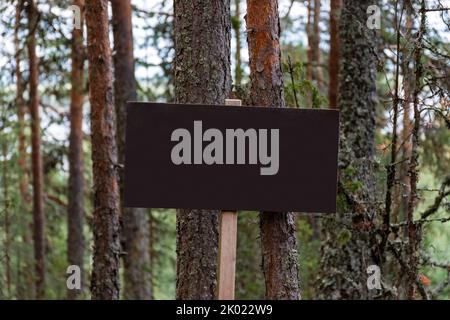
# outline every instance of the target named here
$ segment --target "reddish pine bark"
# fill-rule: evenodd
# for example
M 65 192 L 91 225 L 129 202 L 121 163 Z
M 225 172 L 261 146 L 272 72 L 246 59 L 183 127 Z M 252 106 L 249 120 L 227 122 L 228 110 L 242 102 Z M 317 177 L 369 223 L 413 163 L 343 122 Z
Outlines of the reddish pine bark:
M 29 107 L 31 118 L 31 133 L 32 155 L 33 198 L 33 235 L 35 263 L 35 279 L 36 299 L 43 299 L 45 295 L 45 218 L 43 210 L 43 172 L 41 150 L 40 123 L 38 83 L 38 58 L 36 54 L 36 32 L 38 20 L 38 14 L 36 4 L 34 0 L 27 0 L 28 25 L 29 33 L 27 43 L 29 62 Z
M 339 73 L 340 51 L 339 28 L 339 18 L 340 12 L 342 5 L 342 0 L 330 0 L 330 42 L 329 65 L 329 83 L 328 96 L 329 104 L 330 108 L 337 109 L 337 100 L 339 81 Z
M 133 39 L 132 28 L 132 9 L 130 0 L 111 0 L 112 5 L 114 45 L 115 98 L 117 133 L 118 161 L 123 165 L 125 156 L 125 141 L 126 101 L 136 101 L 136 83 L 134 75 Z M 151 298 L 151 275 L 149 271 L 150 266 L 149 247 L 148 210 L 143 208 L 126 208 L 122 206 L 121 237 L 124 267 L 124 285 L 123 298 L 130 299 L 147 300 Z M 123 171 L 120 173 L 120 194 L 123 195 Z
M 71 128 L 69 140 L 69 175 L 68 198 L 68 238 L 67 245 L 69 265 L 76 265 L 80 267 L 82 279 L 82 289 L 84 286 L 84 270 L 83 265 L 84 243 L 83 229 L 84 211 L 84 187 L 83 140 L 83 133 L 82 129 L 83 115 L 83 102 L 84 96 L 83 92 L 84 60 L 83 31 L 79 29 L 74 28 L 72 32 L 72 60 L 71 83 L 70 126 Z M 74 0 L 73 4 L 79 6 L 81 15 L 80 20 L 82 27 L 84 22 L 84 0 Z M 82 290 L 68 290 L 68 299 L 76 299 Z
M 280 29 L 278 11 L 278 4 L 276 0 L 265 1 L 255 0 L 247 0 L 247 23 L 250 64 L 251 92 L 252 105 L 262 106 L 285 107 L 282 70 L 281 72 Z M 265 278 L 266 290 L 266 299 L 300 299 L 299 288 L 297 246 L 293 213 L 287 212 L 261 212 L 260 217 L 260 225 L 262 252 L 262 265 Z
M 116 174 L 116 165 L 117 157 L 116 150 L 112 77 L 112 64 L 111 53 L 108 35 L 109 30 L 108 17 L 108 0 L 99 0 L 97 1 L 87 1 L 85 15 L 88 33 L 89 85 L 91 112 L 91 131 L 94 190 L 94 210 L 93 219 L 94 241 L 93 266 L 91 281 L 92 299 L 119 299 L 119 254 L 120 250 L 119 233 L 119 193 Z

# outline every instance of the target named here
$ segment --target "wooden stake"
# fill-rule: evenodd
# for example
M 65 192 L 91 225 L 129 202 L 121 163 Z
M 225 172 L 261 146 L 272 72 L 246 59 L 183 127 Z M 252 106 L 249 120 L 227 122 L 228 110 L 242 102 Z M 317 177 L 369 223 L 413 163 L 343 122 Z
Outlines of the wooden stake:
M 235 296 L 235 279 L 236 257 L 237 233 L 237 211 L 222 211 L 220 219 L 219 236 L 219 259 L 218 282 L 218 300 L 233 300 Z M 229 106 L 241 106 L 243 101 L 235 99 L 226 99 L 225 104 Z

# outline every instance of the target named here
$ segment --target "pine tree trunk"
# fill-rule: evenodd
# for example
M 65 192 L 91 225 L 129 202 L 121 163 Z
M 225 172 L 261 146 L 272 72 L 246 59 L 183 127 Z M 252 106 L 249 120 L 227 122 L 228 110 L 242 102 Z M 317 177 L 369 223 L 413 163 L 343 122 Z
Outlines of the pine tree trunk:
M 35 264 L 35 279 L 36 299 L 43 299 L 45 295 L 45 218 L 43 210 L 43 172 L 41 150 L 39 104 L 38 81 L 38 59 L 36 53 L 36 32 L 38 20 L 38 14 L 36 4 L 34 0 L 27 0 L 28 25 L 29 33 L 27 42 L 29 61 L 29 108 L 31 116 L 32 164 L 33 188 L 33 233 Z
M 236 47 L 235 58 L 235 86 L 241 86 L 242 82 L 242 75 L 243 73 L 241 55 L 241 32 L 240 9 L 240 4 L 241 0 L 235 0 L 235 12 L 234 16 L 233 27 L 235 34 Z
M 314 77 L 313 72 L 313 62 L 314 58 L 313 47 L 312 19 L 313 9 L 313 0 L 307 0 L 307 12 L 306 33 L 308 42 L 307 53 L 306 75 L 306 79 L 312 83 Z M 312 93 L 308 90 L 305 95 L 306 99 L 306 107 L 311 109 L 312 105 Z
M 410 62 L 408 58 L 411 52 L 408 52 L 408 46 L 405 46 L 404 52 L 402 55 L 404 61 L 402 61 L 402 73 L 404 78 L 403 85 L 404 97 L 402 105 L 403 107 L 403 117 L 402 143 L 401 147 L 402 149 L 403 159 L 408 159 L 411 157 L 412 145 L 411 141 L 412 125 L 410 116 L 411 112 L 412 92 L 412 85 L 411 81 L 414 77 L 413 73 L 409 65 Z M 410 176 L 408 172 L 409 166 L 408 161 L 404 161 L 401 165 L 402 178 L 401 203 L 403 220 L 406 220 L 408 204 L 411 192 L 410 180 Z M 412 12 L 413 10 L 412 5 L 410 0 L 405 0 L 406 28 L 405 39 L 411 41 L 413 24 Z
M 132 21 L 132 8 L 129 0 L 111 0 L 112 5 L 114 45 L 114 64 L 115 80 L 114 84 L 117 131 L 118 162 L 124 165 L 125 150 L 126 101 L 137 101 L 134 67 Z M 128 299 L 147 300 L 151 298 L 151 281 L 149 269 L 149 249 L 148 210 L 143 208 L 125 208 L 121 205 L 122 214 L 121 229 L 121 238 L 124 267 L 124 285 L 123 298 Z M 123 195 L 123 171 L 120 171 L 119 187 L 121 195 Z
M 20 21 L 24 3 L 22 0 L 16 4 L 15 26 L 14 33 L 15 59 L 16 67 L 15 73 L 16 81 L 16 100 L 18 124 L 18 153 L 19 179 L 19 187 L 21 198 L 21 206 L 20 208 L 22 212 L 20 216 L 21 236 L 23 244 L 20 248 L 20 256 L 24 260 L 23 267 L 19 266 L 18 275 L 20 279 L 24 278 L 24 283 L 18 283 L 17 294 L 19 299 L 31 299 L 35 293 L 34 281 L 33 258 L 28 249 L 32 247 L 32 241 L 29 230 L 31 216 L 29 211 L 30 195 L 28 190 L 29 180 L 29 174 L 27 160 L 27 145 L 25 133 L 25 116 L 27 107 L 24 100 L 24 83 L 20 67 L 21 57 L 21 44 L 19 38 L 19 32 L 21 28 Z
M 247 0 L 247 23 L 250 64 L 251 92 L 252 104 L 256 106 L 285 107 L 283 83 L 283 77 L 281 69 L 280 32 L 280 27 L 278 11 L 278 4 L 276 0 L 265 1 L 255 0 Z M 262 265 L 265 278 L 267 299 L 300 299 L 299 288 L 297 244 L 293 212 L 261 212 L 260 217 L 260 225 L 262 252 Z
M 328 96 L 329 104 L 330 108 L 337 109 L 337 100 L 339 81 L 340 48 L 339 31 L 339 18 L 342 5 L 342 0 L 330 0 L 330 42 L 329 65 L 329 83 Z
M 7 138 L 8 137 L 4 136 L 2 145 L 3 167 L 2 165 L 3 173 L 3 208 L 4 222 L 3 226 L 4 232 L 4 261 L 5 265 L 6 295 L 7 299 L 12 299 L 11 290 L 12 279 L 11 260 L 11 244 L 12 236 L 10 231 L 11 227 L 10 202 L 8 188 L 8 166 L 7 162 L 8 154 L 8 145 Z
M 376 84 L 376 50 L 375 31 L 366 27 L 367 16 L 366 11 L 368 6 L 375 4 L 369 0 L 344 0 L 340 22 L 341 62 L 338 107 L 341 111 L 341 130 L 339 163 L 340 171 L 340 183 L 344 188 L 348 185 L 358 185 L 355 192 L 339 189 L 340 196 L 350 193 L 356 204 L 349 201 L 340 205 L 335 219 L 324 224 L 324 230 L 327 241 L 322 244 L 318 289 L 320 298 L 331 299 L 372 299 L 376 290 L 368 291 L 366 284 L 367 276 L 366 267 L 374 263 L 372 252 L 372 240 L 370 230 L 375 214 L 375 182 L 373 163 L 375 127 Z
M 70 125 L 71 127 L 69 139 L 69 175 L 68 198 L 68 240 L 67 245 L 69 265 L 76 265 L 80 268 L 82 289 L 84 286 L 84 270 L 83 266 L 84 246 L 83 226 L 84 218 L 84 178 L 83 149 L 83 132 L 82 128 L 83 118 L 83 107 L 84 93 L 83 95 L 84 61 L 83 30 L 73 28 L 72 34 L 72 60 L 71 83 Z M 80 8 L 80 18 L 81 26 L 83 29 L 84 17 L 84 0 L 74 0 L 72 3 Z M 83 290 L 68 290 L 68 299 L 75 299 Z
M 175 14 L 174 21 L 175 49 L 175 93 L 176 103 L 224 104 L 225 99 L 229 97 L 231 86 L 230 53 L 231 30 L 230 17 L 230 0 L 175 0 L 174 5 Z M 218 225 L 220 210 L 180 209 L 177 213 L 177 276 L 176 295 L 177 299 L 215 299 L 218 250 Z
M 21 13 L 23 6 L 23 2 L 19 0 L 16 9 L 15 26 L 14 35 L 15 55 L 16 71 L 15 69 L 16 85 L 16 100 L 18 120 L 18 163 L 20 171 L 20 176 L 19 187 L 23 203 L 29 202 L 28 185 L 28 172 L 26 160 L 26 138 L 24 133 L 25 121 L 26 107 L 23 96 L 24 88 L 22 73 L 20 67 L 21 56 L 20 55 L 20 45 L 19 34 Z
M 314 13 L 313 36 L 313 46 L 314 46 L 313 50 L 316 79 L 318 89 L 321 90 L 323 85 L 323 75 L 321 63 L 320 38 L 321 40 L 320 33 L 320 28 L 319 24 L 320 22 L 321 0 L 314 0 Z
M 88 48 L 91 115 L 91 130 L 94 191 L 94 212 L 93 219 L 94 241 L 93 266 L 91 281 L 92 299 L 119 299 L 119 256 L 120 250 L 119 227 L 119 191 L 116 172 L 117 158 L 115 135 L 115 119 L 113 97 L 112 64 L 111 53 L 108 35 L 108 1 L 104 0 L 86 1 L 86 21 L 88 33 Z

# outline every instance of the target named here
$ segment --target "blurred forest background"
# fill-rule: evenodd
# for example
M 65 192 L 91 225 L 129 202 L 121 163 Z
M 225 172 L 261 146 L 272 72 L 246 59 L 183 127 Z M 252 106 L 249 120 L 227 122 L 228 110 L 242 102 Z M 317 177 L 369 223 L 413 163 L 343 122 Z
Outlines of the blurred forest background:
M 342 125 L 338 214 L 280 214 L 283 220 L 260 221 L 259 212 L 239 212 L 237 245 L 236 299 L 299 298 L 303 299 L 450 299 L 450 1 L 393 0 L 362 1 L 341 0 L 111 1 L 106 15 L 100 12 L 109 1 L 98 1 L 81 11 L 83 33 L 74 28 L 72 5 L 84 6 L 84 1 L 44 0 L 0 1 L 0 299 L 124 298 L 125 299 L 213 298 L 213 293 L 200 292 L 205 284 L 215 290 L 214 261 L 195 261 L 183 245 L 195 246 L 208 241 L 212 247 L 217 230 L 200 242 L 188 236 L 195 228 L 178 212 L 178 234 L 177 234 L 177 210 L 123 209 L 120 220 L 121 249 L 117 249 L 118 221 L 109 220 L 112 230 L 100 230 L 102 219 L 109 219 L 108 213 L 98 213 L 99 203 L 109 195 L 99 185 L 115 185 L 106 177 L 95 182 L 95 175 L 103 170 L 95 161 L 108 156 L 108 139 L 117 140 L 118 159 L 108 178 L 121 177 L 123 159 L 124 100 L 223 103 L 224 97 L 242 98 L 244 105 L 263 105 L 278 100 L 258 100 L 265 90 L 275 88 L 287 108 L 340 108 Z M 253 38 L 261 21 L 269 21 L 274 33 L 280 25 L 281 60 L 272 63 L 282 70 L 281 80 L 261 87 L 252 83 L 266 66 L 256 52 L 263 38 Z M 194 81 L 190 69 L 201 68 L 195 60 L 215 66 L 213 55 L 231 62 L 214 76 L 214 71 L 191 71 L 205 83 L 206 92 L 214 79 L 225 78 L 230 85 L 216 99 L 188 97 Z M 288 261 L 288 275 L 267 266 L 268 257 L 276 257 L 269 241 L 280 241 L 270 228 L 277 228 L 296 240 L 277 250 L 296 261 Z M 114 98 L 106 96 L 106 113 L 115 110 L 115 123 L 112 127 L 94 117 L 102 117 L 95 90 L 104 90 L 89 84 L 114 83 Z M 67 266 L 80 263 L 83 271 L 83 289 L 75 292 L 66 289 Z M 382 289 L 366 291 L 367 265 L 378 264 L 382 271 Z M 369 5 L 378 4 L 381 22 L 379 30 L 367 28 L 366 20 L 377 11 L 367 12 Z M 113 250 L 112 260 L 122 259 L 120 268 L 95 262 L 102 250 Z M 95 46 L 96 32 L 108 33 L 110 50 Z M 189 34 L 185 25 L 192 22 L 205 35 Z M 106 140 L 92 138 L 93 130 L 103 130 Z M 200 212 L 195 223 L 203 224 L 209 213 Z M 190 282 L 196 272 L 207 274 Z M 215 28 L 224 27 L 225 37 Z M 188 264 L 198 266 L 198 270 L 189 269 Z M 114 293 L 106 294 L 112 285 Z

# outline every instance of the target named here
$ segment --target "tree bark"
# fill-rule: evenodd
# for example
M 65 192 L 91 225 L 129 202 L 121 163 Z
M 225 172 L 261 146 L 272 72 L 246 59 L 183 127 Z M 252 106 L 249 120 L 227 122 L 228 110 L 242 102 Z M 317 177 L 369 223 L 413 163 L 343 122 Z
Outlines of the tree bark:
M 20 249 L 20 253 L 24 261 L 23 267 L 19 267 L 18 273 L 18 277 L 25 280 L 23 284 L 20 280 L 17 287 L 17 294 L 19 299 L 31 299 L 34 295 L 35 290 L 34 283 L 33 257 L 28 248 L 32 248 L 32 241 L 29 230 L 29 226 L 32 218 L 29 211 L 29 204 L 31 200 L 30 194 L 28 189 L 29 185 L 29 170 L 27 162 L 27 143 L 25 133 L 25 116 L 27 107 L 23 97 L 24 91 L 24 83 L 20 66 L 21 58 L 21 44 L 19 38 L 19 32 L 21 28 L 21 15 L 25 1 L 21 0 L 16 3 L 16 10 L 14 36 L 15 56 L 15 61 L 16 67 L 15 71 L 16 85 L 16 100 L 18 124 L 18 155 L 19 177 L 19 187 L 21 198 L 21 206 L 22 214 L 20 215 L 21 233 L 21 237 L 24 245 Z
M 407 221 L 408 243 L 407 249 L 409 274 L 408 273 L 407 294 L 407 299 L 411 300 L 415 299 L 415 295 L 417 286 L 416 282 L 418 277 L 419 249 L 421 234 L 421 225 L 414 223 L 414 212 L 419 199 L 418 190 L 419 169 L 418 168 L 419 164 L 418 160 L 419 156 L 421 115 L 420 114 L 420 94 L 422 90 L 422 79 L 424 71 L 422 60 L 423 41 L 426 31 L 426 5 L 425 0 L 421 0 L 420 17 L 420 23 L 416 39 L 416 43 L 414 49 L 414 89 L 412 94 L 413 106 L 413 119 L 411 153 L 408 172 L 410 176 L 410 196 L 408 200 L 407 213 Z
M 313 0 L 307 0 L 307 13 L 306 32 L 308 43 L 307 52 L 306 80 L 312 82 L 314 77 L 313 74 L 313 63 L 314 59 L 313 46 L 312 21 L 313 7 Z M 312 95 L 309 89 L 306 93 L 306 107 L 311 108 L 313 104 L 312 101 Z
M 38 58 L 36 54 L 36 31 L 38 23 L 38 11 L 34 0 L 27 0 L 28 27 L 29 31 L 27 42 L 29 61 L 29 106 L 31 118 L 32 162 L 33 190 L 33 235 L 35 263 L 35 279 L 36 299 L 43 299 L 45 295 L 45 218 L 43 210 L 43 172 L 41 150 L 40 121 L 38 83 Z
M 340 48 L 339 31 L 339 18 L 342 5 L 342 0 L 330 0 L 330 42 L 329 65 L 329 83 L 328 96 L 329 104 L 330 108 L 335 109 L 337 108 L 337 100 L 339 81 Z
M 241 86 L 242 82 L 242 77 L 243 73 L 241 55 L 241 32 L 240 9 L 240 4 L 241 0 L 235 0 L 235 11 L 233 23 L 233 27 L 235 34 L 236 47 L 235 58 L 235 85 L 237 86 Z
M 124 165 L 125 150 L 126 101 L 137 101 L 136 84 L 134 73 L 133 38 L 132 29 L 132 9 L 130 0 L 111 0 L 112 7 L 114 44 L 115 100 L 117 131 L 118 162 Z M 128 299 L 135 299 L 142 300 L 151 298 L 151 282 L 149 249 L 148 211 L 143 208 L 124 208 L 122 202 L 121 238 L 124 267 L 124 285 L 123 298 Z M 123 171 L 120 171 L 119 180 L 120 193 L 123 200 Z
M 403 116 L 402 120 L 403 124 L 401 147 L 402 149 L 403 159 L 408 159 L 411 157 L 412 145 L 411 141 L 412 125 L 410 116 L 411 112 L 412 92 L 412 80 L 414 77 L 413 73 L 409 65 L 409 60 L 408 58 L 411 53 L 407 46 L 405 46 L 404 51 L 402 55 L 403 59 L 402 64 L 402 73 L 404 78 L 403 85 L 404 97 L 402 105 L 403 107 Z M 410 177 L 408 173 L 409 166 L 408 161 L 404 161 L 401 165 L 402 180 L 401 193 L 400 191 L 401 197 L 400 201 L 403 215 L 402 218 L 406 221 L 408 204 L 411 192 Z M 405 40 L 411 41 L 413 24 L 413 8 L 410 0 L 406 0 L 405 3 L 406 25 Z
M 31 200 L 28 191 L 28 170 L 26 160 L 27 155 L 26 152 L 26 139 L 24 131 L 25 123 L 26 105 L 23 96 L 24 90 L 24 86 L 22 74 L 20 67 L 21 56 L 20 55 L 20 44 L 19 35 L 21 12 L 23 8 L 23 1 L 18 1 L 16 8 L 15 26 L 14 35 L 15 55 L 16 71 L 15 69 L 16 85 L 16 100 L 18 120 L 18 162 L 20 173 L 19 188 L 22 200 L 25 204 Z
M 320 298 L 331 299 L 371 299 L 376 292 L 368 290 L 366 285 L 367 275 L 366 270 L 367 266 L 374 263 L 373 242 L 370 231 L 375 217 L 375 181 L 373 165 L 375 127 L 376 85 L 376 44 L 375 31 L 366 27 L 367 16 L 366 11 L 368 6 L 375 4 L 369 0 L 344 0 L 340 22 L 341 60 L 339 79 L 340 84 L 338 102 L 338 107 L 341 111 L 341 130 L 339 164 L 339 176 L 340 184 L 339 197 L 345 199 L 339 206 L 336 218 L 324 224 L 326 240 L 322 245 L 318 288 Z M 357 187 L 351 192 L 345 188 L 349 184 Z M 349 196 L 353 201 L 348 200 Z
M 83 148 L 83 132 L 82 128 L 83 118 L 83 109 L 84 91 L 83 93 L 84 60 L 83 29 L 79 29 L 74 28 L 72 32 L 72 54 L 71 87 L 70 120 L 69 153 L 69 175 L 68 198 L 68 238 L 67 242 L 68 258 L 69 265 L 76 265 L 80 268 L 81 274 L 81 290 L 68 290 L 68 299 L 75 299 L 81 294 L 84 286 L 84 238 L 83 234 L 84 214 L 84 177 Z M 80 23 L 82 28 L 84 23 L 84 0 L 74 0 L 72 3 L 80 8 Z
M 113 97 L 112 62 L 108 33 L 109 29 L 108 20 L 108 1 L 104 0 L 86 1 L 86 20 L 88 36 L 89 82 L 90 88 L 92 151 L 94 190 L 94 210 L 93 219 L 94 241 L 93 266 L 91 281 L 92 299 L 119 299 L 119 256 L 120 250 L 119 227 L 119 191 L 116 172 L 117 154 L 115 136 L 115 119 Z
M 8 137 L 4 136 L 2 145 L 3 167 L 3 178 L 2 176 L 3 184 L 3 198 L 4 230 L 4 254 L 6 286 L 6 290 L 7 298 L 10 299 L 12 298 L 11 293 L 12 275 L 11 264 L 11 243 L 12 237 L 10 232 L 11 228 L 10 204 L 8 188 L 8 167 L 7 163 L 8 153 L 8 145 L 7 138 Z
M 174 4 L 175 66 L 175 96 L 178 103 L 223 104 L 229 96 L 231 88 L 230 51 L 231 32 L 230 13 L 230 0 L 175 0 Z M 198 209 L 186 210 L 178 209 L 177 214 L 177 274 L 176 295 L 177 299 L 215 299 L 218 244 L 218 221 L 220 210 L 206 210 Z
M 320 38 L 321 40 L 320 33 L 320 28 L 319 24 L 320 22 L 321 0 L 314 0 L 314 13 L 313 36 L 313 50 L 315 70 L 315 76 L 317 84 L 318 89 L 321 90 L 323 85 L 323 75 L 321 63 Z
M 253 0 L 247 0 L 247 18 L 248 41 L 250 64 L 251 94 L 252 106 L 285 107 L 283 83 L 283 77 L 281 69 L 280 26 L 278 11 L 278 2 L 274 0 L 267 1 Z M 261 212 L 260 217 L 260 225 L 262 252 L 262 265 L 265 278 L 267 299 L 300 299 L 299 287 L 297 243 L 295 232 L 294 214 L 290 212 Z

